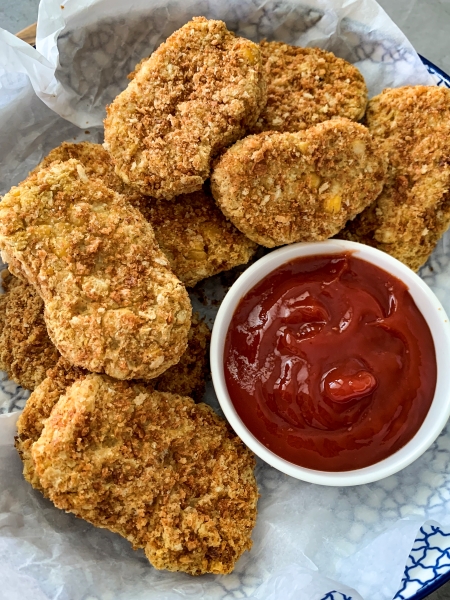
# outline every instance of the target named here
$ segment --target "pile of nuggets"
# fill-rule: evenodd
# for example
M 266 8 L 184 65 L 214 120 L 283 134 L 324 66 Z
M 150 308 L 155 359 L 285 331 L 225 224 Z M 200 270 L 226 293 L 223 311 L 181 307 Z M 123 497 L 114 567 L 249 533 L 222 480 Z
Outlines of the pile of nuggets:
M 64 143 L 53 151 L 0 202 L 0 249 L 10 269 L 3 276 L 4 295 L 0 296 L 0 368 L 32 393 L 18 422 L 16 445 L 23 462 L 25 478 L 60 508 L 125 537 L 136 548 L 142 548 L 154 567 L 193 574 L 230 573 L 241 554 L 250 548 L 258 497 L 252 453 L 202 399 L 207 371 L 208 327 L 193 313 L 187 290 L 203 279 L 250 261 L 260 244 L 268 248 L 301 241 L 319 241 L 335 236 L 379 247 L 417 270 L 426 260 L 450 221 L 450 90 L 423 86 L 388 89 L 368 102 L 365 80 L 354 66 L 322 49 L 293 47 L 276 41 L 256 43 L 230 34 L 223 22 L 197 17 L 177 31 L 150 56 L 138 64 L 127 87 L 107 108 L 104 144 Z

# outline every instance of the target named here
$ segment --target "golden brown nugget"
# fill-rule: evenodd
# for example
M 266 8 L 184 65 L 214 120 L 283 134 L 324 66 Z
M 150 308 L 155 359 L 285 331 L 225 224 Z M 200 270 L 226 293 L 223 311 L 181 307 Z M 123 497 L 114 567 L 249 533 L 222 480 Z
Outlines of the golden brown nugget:
M 0 296 L 0 369 L 6 371 L 9 378 L 26 389 L 33 390 L 46 378 L 48 369 L 54 367 L 60 358 L 60 354 L 49 338 L 44 319 L 44 303 L 31 285 L 10 275 L 6 292 Z M 197 400 L 201 399 L 204 391 L 207 366 L 207 348 L 211 332 L 198 315 L 193 314 L 188 337 L 188 345 L 179 362 L 160 375 L 149 382 L 155 389 L 190 396 Z M 61 359 L 66 366 L 71 364 Z
M 48 335 L 44 319 L 44 303 L 33 287 L 10 275 L 7 291 L 0 296 L 0 369 L 6 371 L 9 378 L 26 389 L 33 390 L 47 377 L 47 371 L 56 365 L 61 356 Z M 179 362 L 149 382 L 156 389 L 193 397 L 195 399 L 200 400 L 204 392 L 207 363 L 207 347 L 210 337 L 210 331 L 198 315 L 194 314 L 191 321 L 191 325 L 188 335 L 188 345 Z M 63 364 L 71 365 L 62 358 Z
M 80 161 L 73 159 L 52 165 L 31 176 L 4 196 L 0 206 L 0 246 L 4 260 L 10 263 L 10 256 L 19 263 L 29 282 L 35 287 L 45 304 L 44 316 L 50 338 L 63 356 L 73 364 L 95 372 L 105 372 L 119 379 L 154 378 L 179 361 L 186 348 L 192 308 L 186 290 L 170 269 L 167 261 L 157 245 L 151 226 L 123 197 L 105 186 L 99 179 L 89 179 Z
M 375 246 L 400 260 L 414 270 L 418 270 L 426 261 L 440 238 L 448 228 L 450 221 L 450 90 L 446 88 L 419 86 L 388 89 L 370 101 L 366 116 L 367 125 L 375 138 L 379 140 L 389 159 L 389 164 L 386 184 L 376 203 L 363 212 L 340 233 L 339 237 Z
M 343 59 L 336 57 L 333 53 L 317 48 L 304 48 L 288 45 L 281 42 L 273 42 L 261 41 L 260 47 L 267 85 L 267 103 L 253 129 L 254 134 L 265 131 L 294 132 L 299 131 L 335 117 L 343 117 L 358 121 L 364 116 L 367 100 L 367 89 L 363 76 L 357 68 Z
M 32 445 L 39 439 L 45 423 L 59 399 L 76 380 L 84 377 L 89 373 L 84 369 L 72 366 L 65 358 L 61 357 L 55 366 L 47 371 L 47 376 L 34 391 L 27 400 L 25 407 L 17 422 L 18 434 L 15 439 L 15 446 L 23 462 L 23 476 L 32 486 L 45 494 L 35 470 L 34 464 L 31 454 Z
M 7 289 L 4 294 L 0 296 L 0 312 L 2 316 L 3 324 L 0 335 L 0 369 L 6 371 L 8 377 L 26 389 L 33 390 L 45 379 L 47 370 L 55 365 L 59 357 L 59 353 L 48 336 L 44 318 L 44 306 L 43 302 L 32 286 L 14 277 L 10 277 Z
M 224 214 L 249 238 L 267 247 L 272 247 L 295 242 L 316 241 L 327 239 L 339 231 L 347 220 L 351 219 L 377 198 L 382 189 L 386 166 L 377 144 L 365 127 L 349 120 L 336 118 L 299 133 L 283 133 L 271 132 L 247 137 L 234 145 L 217 161 L 211 181 L 213 195 Z
M 199 190 L 210 173 L 211 160 L 217 153 L 244 135 L 255 123 L 266 100 L 266 91 L 259 48 L 257 44 L 228 32 L 224 22 L 197 17 L 170 36 L 150 57 L 139 64 L 128 87 L 107 108 L 105 123 L 105 146 L 111 153 L 118 175 L 128 184 L 151 196 L 169 199 L 181 194 Z
M 248 262 L 256 252 L 258 245 L 244 235 L 224 216 L 215 203 L 208 189 L 205 186 L 203 190 L 178 196 L 170 202 L 163 200 L 154 200 L 150 203 L 141 196 L 141 202 L 134 203 L 153 227 L 159 246 L 168 259 L 173 270 L 186 286 L 194 286 L 198 281 Z
M 194 286 L 198 281 L 239 265 L 247 263 L 256 251 L 257 245 L 241 233 L 229 222 L 218 208 L 206 186 L 197 192 L 179 195 L 170 203 L 145 196 L 124 183 L 115 173 L 109 154 L 101 145 L 88 142 L 76 143 L 65 143 L 51 151 L 35 170 L 35 172 L 57 160 L 64 161 L 74 157 L 82 163 L 88 176 L 97 176 L 110 188 L 125 195 L 127 200 L 140 211 L 153 227 L 156 239 L 176 276 L 187 286 Z
M 220 574 L 231 572 L 239 556 L 251 547 L 251 533 L 256 520 L 257 488 L 254 476 L 254 457 L 222 419 L 207 405 L 194 403 L 190 398 L 159 392 L 140 384 L 114 380 L 106 376 L 90 374 L 74 383 L 59 400 L 45 424 L 39 439 L 33 444 L 32 454 L 38 476 L 45 492 L 56 506 L 87 520 L 95 525 L 118 533 L 130 541 L 134 548 L 143 547 L 150 562 L 157 568 L 199 575 L 208 572 Z
M 41 489 L 38 478 L 35 473 L 33 462 L 31 456 L 31 446 L 39 437 L 45 422 L 59 398 L 74 381 L 88 374 L 86 370 L 72 365 L 61 356 L 57 362 L 53 363 L 43 379 L 36 388 L 27 401 L 23 412 L 17 421 L 18 435 L 16 439 L 16 447 L 24 464 L 24 476 L 36 489 Z M 192 397 L 196 401 L 200 401 L 204 393 L 207 368 L 207 348 L 210 337 L 210 331 L 203 321 L 199 319 L 197 315 L 193 315 L 191 327 L 188 338 L 188 347 L 178 363 L 147 384 L 160 392 L 169 392 L 180 395 Z M 42 370 L 42 366 L 36 358 L 37 369 Z M 39 298 L 32 287 L 28 285 L 28 291 L 33 290 L 35 297 Z M 49 345 L 53 346 L 48 338 Z
M 76 143 L 64 142 L 57 147 L 51 150 L 37 166 L 31 171 L 30 175 L 38 173 L 41 169 L 49 167 L 53 162 L 63 162 L 73 159 L 78 160 L 83 166 L 88 177 L 95 177 L 100 179 L 106 186 L 119 193 L 124 194 L 129 203 L 141 202 L 143 197 L 138 191 L 125 184 L 120 177 L 116 175 L 111 157 L 101 144 L 86 141 Z M 145 199 L 150 200 L 146 195 Z

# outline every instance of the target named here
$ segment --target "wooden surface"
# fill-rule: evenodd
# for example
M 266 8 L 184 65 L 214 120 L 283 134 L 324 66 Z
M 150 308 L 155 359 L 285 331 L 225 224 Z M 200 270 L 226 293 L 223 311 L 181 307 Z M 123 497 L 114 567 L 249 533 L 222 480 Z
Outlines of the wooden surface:
M 36 31 L 37 23 L 35 23 L 18 32 L 16 35 L 18 37 L 31 45 L 35 45 L 36 37 Z

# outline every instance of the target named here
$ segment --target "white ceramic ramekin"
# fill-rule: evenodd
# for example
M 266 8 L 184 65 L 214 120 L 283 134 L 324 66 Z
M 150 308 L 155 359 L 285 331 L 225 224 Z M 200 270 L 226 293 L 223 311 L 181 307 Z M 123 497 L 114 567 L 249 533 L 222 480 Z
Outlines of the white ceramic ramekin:
M 341 240 L 329 240 L 324 242 L 295 244 L 283 247 L 267 255 L 248 268 L 233 285 L 222 302 L 214 324 L 211 343 L 211 368 L 214 387 L 224 414 L 237 434 L 255 454 L 274 467 L 291 476 L 312 483 L 334 486 L 346 486 L 370 483 L 394 474 L 412 463 L 428 449 L 443 429 L 450 415 L 450 325 L 446 314 L 440 302 L 428 286 L 413 271 L 386 253 L 365 245 Z M 265 447 L 245 426 L 238 415 L 229 396 L 224 375 L 224 344 L 230 321 L 241 298 L 263 278 L 282 265 L 296 258 L 313 255 L 340 253 L 351 250 L 355 256 L 375 265 L 390 273 L 405 283 L 417 306 L 428 323 L 435 346 L 437 365 L 437 383 L 433 401 L 425 420 L 416 435 L 402 448 L 387 458 L 371 466 L 355 470 L 342 472 L 327 472 L 305 468 L 286 461 Z

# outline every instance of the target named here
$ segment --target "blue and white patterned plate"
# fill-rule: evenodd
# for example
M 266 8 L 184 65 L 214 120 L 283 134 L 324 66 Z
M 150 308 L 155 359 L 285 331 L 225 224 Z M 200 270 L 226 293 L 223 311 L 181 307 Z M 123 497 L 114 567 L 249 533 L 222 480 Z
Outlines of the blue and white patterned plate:
M 421 527 L 405 567 L 403 578 L 400 587 L 395 596 L 394 600 L 421 600 L 450 580 L 450 530 L 429 522 Z M 5 374 L 0 373 L 0 413 L 5 413 L 22 410 L 29 393 L 7 380 Z M 436 81 L 437 85 L 450 88 L 450 77 L 428 60 L 422 57 L 422 61 Z M 331 589 L 321 600 L 355 600 L 351 596 Z

